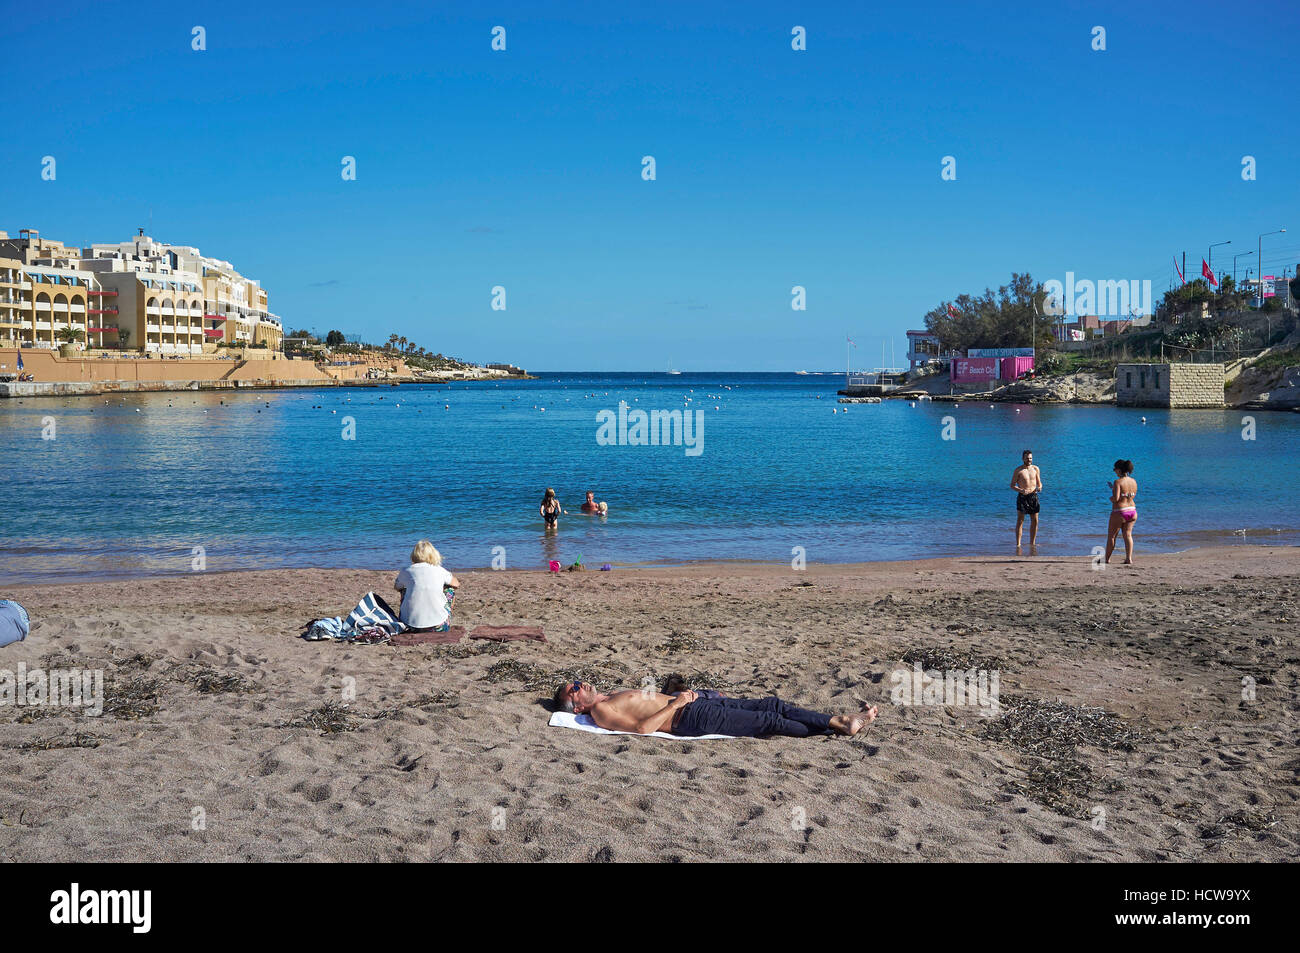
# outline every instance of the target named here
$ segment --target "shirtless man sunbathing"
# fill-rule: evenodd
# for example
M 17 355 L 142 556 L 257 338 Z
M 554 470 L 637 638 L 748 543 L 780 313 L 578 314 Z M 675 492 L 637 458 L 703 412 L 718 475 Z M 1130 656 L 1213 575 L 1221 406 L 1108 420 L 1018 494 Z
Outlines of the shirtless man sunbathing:
M 855 735 L 875 719 L 879 711 L 874 705 L 855 715 L 829 715 L 798 708 L 773 696 L 760 699 L 731 698 L 714 691 L 682 691 L 674 696 L 651 691 L 627 690 L 608 694 L 599 692 L 589 683 L 577 681 L 561 685 L 554 694 L 557 709 L 580 714 L 587 713 L 599 727 L 609 730 L 647 734 L 657 731 L 688 737 L 712 734 L 752 737 L 775 735 L 798 737 L 820 734 Z

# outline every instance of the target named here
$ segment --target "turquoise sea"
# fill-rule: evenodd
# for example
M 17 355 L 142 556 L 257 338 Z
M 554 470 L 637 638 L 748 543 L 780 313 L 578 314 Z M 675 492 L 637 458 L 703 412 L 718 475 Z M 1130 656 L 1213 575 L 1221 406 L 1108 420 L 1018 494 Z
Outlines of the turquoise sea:
M 1138 553 L 1213 544 L 1300 544 L 1299 414 L 933 402 L 836 405 L 842 375 L 553 373 L 536 380 L 313 390 L 160 393 L 93 398 L 0 401 L 0 479 L 5 487 L 0 576 L 6 582 L 189 572 L 200 549 L 206 570 L 300 566 L 395 569 L 421 536 L 434 540 L 452 569 L 477 567 L 542 568 L 552 559 L 598 567 L 738 559 L 789 565 L 798 546 L 809 563 L 1012 552 L 1015 495 L 1007 486 L 1022 449 L 1032 449 L 1044 476 L 1039 554 L 1085 556 L 1104 539 L 1112 461 L 1134 459 L 1139 487 Z M 608 445 L 598 439 L 600 411 L 617 413 L 620 400 L 632 411 L 698 410 L 704 426 L 697 456 L 685 446 Z M 536 507 L 549 485 L 569 511 L 554 535 L 546 535 Z M 608 518 L 584 516 L 577 510 L 588 488 L 611 507 Z M 943 440 L 944 417 L 954 418 L 956 440 Z M 1254 418 L 1254 439 L 1242 439 L 1246 416 Z

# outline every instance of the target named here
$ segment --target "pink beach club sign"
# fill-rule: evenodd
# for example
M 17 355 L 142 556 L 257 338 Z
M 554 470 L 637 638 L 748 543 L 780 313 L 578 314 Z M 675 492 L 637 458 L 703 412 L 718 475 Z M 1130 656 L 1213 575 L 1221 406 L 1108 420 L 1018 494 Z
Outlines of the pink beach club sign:
M 951 380 L 956 383 L 985 382 L 996 380 L 998 376 L 999 358 L 953 358 Z

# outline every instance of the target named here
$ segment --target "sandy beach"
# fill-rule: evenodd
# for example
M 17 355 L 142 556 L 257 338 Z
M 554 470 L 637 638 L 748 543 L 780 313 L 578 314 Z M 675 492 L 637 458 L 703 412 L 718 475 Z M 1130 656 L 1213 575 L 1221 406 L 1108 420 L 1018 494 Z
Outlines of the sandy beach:
M 305 642 L 298 635 L 309 619 L 346 613 L 368 589 L 389 595 L 395 571 L 309 570 L 207 573 L 138 581 L 16 587 L 2 594 L 25 605 L 34 624 L 27 641 L 0 649 L 0 667 L 103 669 L 106 713 L 92 719 L 70 709 L 0 706 L 0 859 L 15 861 L 421 860 L 608 861 L 739 860 L 1284 861 L 1298 856 L 1300 548 L 1239 546 L 1141 558 L 1138 567 L 1090 571 L 1088 558 L 1003 556 L 787 569 L 744 565 L 570 573 L 462 571 L 456 623 L 543 625 L 549 641 L 402 647 Z M 631 688 L 676 672 L 695 685 L 759 696 L 774 693 L 805 706 L 840 713 L 880 704 L 878 722 L 854 739 L 665 740 L 548 728 L 549 698 L 559 678 L 579 674 L 604 689 Z M 1001 710 L 992 718 L 974 706 L 892 704 L 892 671 L 921 667 L 997 670 Z

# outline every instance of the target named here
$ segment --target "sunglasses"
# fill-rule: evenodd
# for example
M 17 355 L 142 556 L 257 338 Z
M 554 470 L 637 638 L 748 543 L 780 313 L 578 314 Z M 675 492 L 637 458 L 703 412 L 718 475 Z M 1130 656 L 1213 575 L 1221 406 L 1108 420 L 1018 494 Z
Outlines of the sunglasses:
M 570 693 L 575 694 L 579 692 L 581 688 L 581 681 L 575 681 L 570 687 Z

